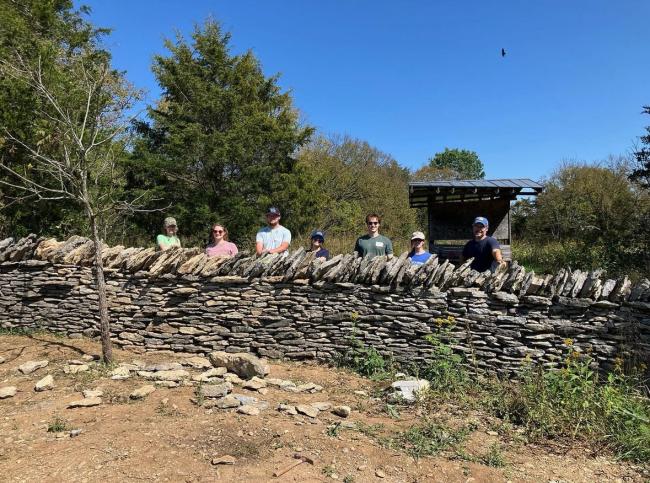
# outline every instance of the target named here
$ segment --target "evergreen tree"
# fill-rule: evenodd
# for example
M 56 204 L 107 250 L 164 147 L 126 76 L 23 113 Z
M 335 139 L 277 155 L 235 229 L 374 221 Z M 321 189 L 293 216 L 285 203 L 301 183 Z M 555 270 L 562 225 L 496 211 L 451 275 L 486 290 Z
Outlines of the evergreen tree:
M 234 240 L 240 242 L 250 238 L 263 220 L 262 213 L 267 205 L 287 200 L 286 191 L 300 182 L 293 154 L 310 136 L 312 128 L 300 126 L 290 95 L 277 85 L 278 76 L 265 77 L 258 61 L 250 51 L 240 55 L 231 54 L 229 46 L 230 34 L 224 33 L 218 23 L 209 19 L 204 25 L 196 27 L 190 42 L 179 35 L 174 42 L 166 40 L 165 46 L 170 52 L 169 56 L 157 55 L 154 60 L 153 70 L 162 89 L 162 96 L 157 105 L 149 110 L 150 122 L 138 127 L 144 138 L 136 148 L 129 170 L 131 187 L 158 188 L 157 196 L 170 205 L 169 212 L 178 218 L 181 230 L 202 236 L 208 226 L 217 220 L 227 226 Z M 160 222 L 159 217 L 145 216 L 139 222 L 154 233 Z M 291 225 L 292 207 L 279 206 L 283 213 L 283 224 Z

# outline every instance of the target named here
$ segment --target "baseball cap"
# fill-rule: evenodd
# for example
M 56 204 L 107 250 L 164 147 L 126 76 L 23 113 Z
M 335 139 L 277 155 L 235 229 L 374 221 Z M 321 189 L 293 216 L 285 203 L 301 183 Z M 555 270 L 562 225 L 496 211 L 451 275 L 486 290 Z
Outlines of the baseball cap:
M 325 238 L 325 237 L 324 233 L 322 231 L 318 230 L 314 230 L 311 234 L 311 239 L 318 238 L 320 238 L 323 242 Z
M 485 226 L 489 226 L 489 223 L 487 218 L 483 217 L 476 217 L 473 222 L 473 224 L 481 224 Z
M 281 215 L 280 210 L 276 207 L 269 207 L 266 213 L 268 215 L 280 216 Z
M 413 232 L 411 237 L 411 241 L 415 239 L 425 240 L 425 236 L 423 232 L 419 231 L 415 231 L 417 232 Z
M 177 226 L 177 223 L 174 217 L 168 217 L 164 219 L 164 226 L 165 228 L 171 226 Z

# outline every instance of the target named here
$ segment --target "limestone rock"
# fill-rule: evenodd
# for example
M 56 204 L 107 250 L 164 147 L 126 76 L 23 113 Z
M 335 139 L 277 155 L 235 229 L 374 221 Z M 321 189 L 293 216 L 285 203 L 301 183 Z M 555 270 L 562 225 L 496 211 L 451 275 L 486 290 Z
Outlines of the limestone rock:
M 70 402 L 67 407 L 70 408 L 91 407 L 100 405 L 102 402 L 101 398 L 97 397 L 86 398 Z
M 124 367 L 118 367 L 112 371 L 111 374 L 111 379 L 116 380 L 121 380 L 128 379 L 130 376 L 130 372 L 128 368 Z
M 227 395 L 215 401 L 215 406 L 220 409 L 227 409 L 239 407 L 241 405 L 241 401 L 235 397 L 231 395 Z
M 208 384 L 200 386 L 200 393 L 203 397 L 212 398 L 221 398 L 225 396 L 231 392 L 233 387 L 231 383 L 226 382 L 221 384 Z
M 130 395 L 130 399 L 138 400 L 139 399 L 143 399 L 147 396 L 152 393 L 156 390 L 154 386 L 152 385 L 145 385 L 133 391 Z
M 38 392 L 49 390 L 53 389 L 54 385 L 54 380 L 52 375 L 47 375 L 36 383 L 34 390 Z
M 253 376 L 249 381 L 245 381 L 242 385 L 242 388 L 252 390 L 258 390 L 266 387 L 266 382 L 262 379 L 261 379 L 256 376 Z
M 230 455 L 223 455 L 225 456 L 216 457 L 212 459 L 212 464 L 215 465 L 234 465 L 236 461 L 236 458 Z
M 39 369 L 45 367 L 49 364 L 49 360 L 42 360 L 40 361 L 29 361 L 19 366 L 18 369 L 21 373 L 26 375 L 30 374 Z
M 183 360 L 182 363 L 183 365 L 192 367 L 198 369 L 208 369 L 212 367 L 211 363 L 208 359 L 204 357 L 194 356 Z
M 15 386 L 6 386 L 8 387 L 4 387 L 0 388 L 0 400 L 8 398 L 15 396 L 17 389 Z
M 299 414 L 302 414 L 307 416 L 311 418 L 315 418 L 319 415 L 319 410 L 315 407 L 311 405 L 303 404 L 298 404 L 300 405 L 296 405 L 296 409 Z
M 237 410 L 237 412 L 243 414 L 247 415 L 256 416 L 260 414 L 260 410 L 258 407 L 249 405 L 241 405 Z
M 143 370 L 150 372 L 154 372 L 171 371 L 183 369 L 183 365 L 179 363 L 173 362 L 167 363 L 159 363 L 151 365 L 145 366 Z
M 323 387 L 314 383 L 306 383 L 297 386 L 297 391 L 300 392 L 304 392 L 313 393 L 322 391 Z
M 310 404 L 319 411 L 325 411 L 329 410 L 332 406 L 332 404 L 328 402 L 315 402 Z
M 424 379 L 418 380 L 404 380 L 396 381 L 391 384 L 391 388 L 394 390 L 393 395 L 396 399 L 408 402 L 414 402 L 419 392 L 427 390 L 430 386 L 430 382 Z
M 334 406 L 331 411 L 334 414 L 338 416 L 343 418 L 347 418 L 350 414 L 352 409 L 348 406 L 342 405 L 338 405 L 340 406 Z
M 208 382 L 226 374 L 227 371 L 226 368 L 221 367 L 219 368 L 213 368 L 203 372 L 203 373 L 193 376 L 192 380 L 199 382 Z M 231 380 L 227 382 L 232 382 Z
M 63 369 L 65 374 L 75 374 L 88 371 L 90 368 L 88 365 L 84 364 L 80 365 L 65 365 Z
M 101 389 L 97 389 L 91 390 L 87 389 L 82 392 L 84 398 L 99 398 L 103 396 L 103 392 Z
M 250 379 L 255 376 L 262 378 L 270 371 L 268 364 L 264 361 L 248 353 L 229 353 L 221 351 L 211 352 L 209 356 L 211 363 L 216 367 L 226 367 L 228 371 L 236 374 L 240 377 L 246 379 Z
M 298 414 L 295 406 L 282 403 L 278 405 L 277 410 L 286 414 L 292 415 L 296 415 Z
M 185 379 L 189 378 L 189 372 L 185 370 L 180 369 L 176 370 L 163 370 L 155 372 L 145 371 L 138 371 L 138 375 L 146 379 L 158 381 L 166 381 L 179 382 Z

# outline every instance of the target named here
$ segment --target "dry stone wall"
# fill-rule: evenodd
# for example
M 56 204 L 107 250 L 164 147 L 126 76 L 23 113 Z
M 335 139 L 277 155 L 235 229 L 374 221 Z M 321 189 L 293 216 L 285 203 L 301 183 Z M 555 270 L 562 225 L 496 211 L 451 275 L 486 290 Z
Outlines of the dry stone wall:
M 232 352 L 248 351 L 271 358 L 331 360 L 348 349 L 352 337 L 406 364 L 424 365 L 432 357 L 431 345 L 424 338 L 452 320 L 455 349 L 464 353 L 481 369 L 507 374 L 517 371 L 525 358 L 551 367 L 558 365 L 569 350 L 587 351 L 604 371 L 623 360 L 650 365 L 650 281 L 643 280 L 633 285 L 627 278 L 605 280 L 600 273 L 563 270 L 553 275 L 537 276 L 515 263 L 493 274 L 470 271 L 468 263 L 457 267 L 432 257 L 426 265 L 412 266 L 405 257 L 361 259 L 352 254 L 340 255 L 325 263 L 300 249 L 286 256 L 268 255 L 260 257 L 243 254 L 233 258 L 207 258 L 198 248 L 167 251 L 106 246 L 102 254 L 107 273 L 112 330 L 115 343 L 139 350 L 166 350 L 199 353 L 221 350 Z M 0 240 L 0 328 L 48 329 L 74 337 L 98 335 L 95 292 L 92 277 L 92 243 L 77 236 L 63 242 L 30 238 Z

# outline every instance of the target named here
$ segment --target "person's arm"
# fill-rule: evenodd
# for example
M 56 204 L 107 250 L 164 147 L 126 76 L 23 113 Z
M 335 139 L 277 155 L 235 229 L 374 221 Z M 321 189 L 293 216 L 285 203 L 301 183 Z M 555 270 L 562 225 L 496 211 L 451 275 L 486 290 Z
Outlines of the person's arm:
M 357 253 L 359 256 L 363 256 L 363 252 L 359 242 L 359 239 L 357 239 L 355 243 L 354 249 L 353 251 Z
M 460 258 L 460 264 L 462 265 L 468 258 L 467 254 L 468 248 L 468 241 L 463 248 Z
M 256 253 L 258 256 L 263 254 L 264 252 L 263 235 L 261 231 L 256 234 Z
M 495 261 L 496 262 L 500 265 L 506 263 L 503 259 L 502 254 L 500 247 L 500 245 L 496 239 L 493 239 L 490 243 L 492 251 L 492 255 Z
M 270 249 L 266 251 L 269 253 L 281 253 L 287 250 L 289 246 L 289 242 L 283 241 L 280 245 L 280 246 L 274 249 Z
M 233 243 L 232 242 L 230 252 L 231 256 L 236 256 L 238 254 L 238 250 L 237 246 Z
M 265 252 L 263 246 L 263 242 L 261 241 L 257 241 L 256 244 L 256 253 L 257 255 L 261 255 Z

